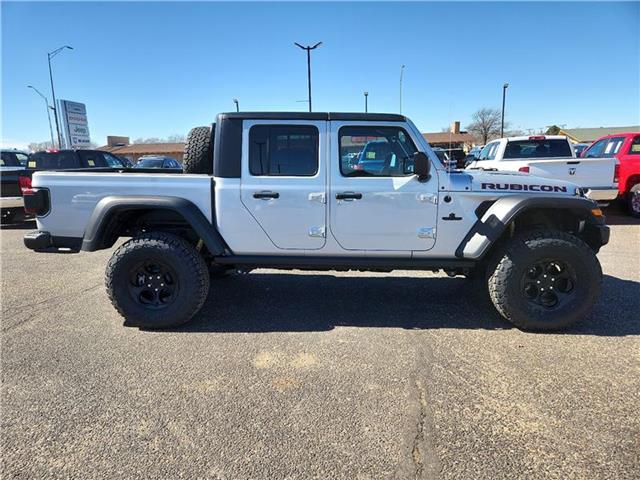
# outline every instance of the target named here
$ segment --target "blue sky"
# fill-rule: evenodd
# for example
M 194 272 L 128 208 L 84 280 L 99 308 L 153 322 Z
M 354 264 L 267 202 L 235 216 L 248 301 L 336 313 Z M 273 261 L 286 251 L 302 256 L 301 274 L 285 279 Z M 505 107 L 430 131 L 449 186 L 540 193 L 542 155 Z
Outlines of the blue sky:
M 324 42 L 313 54 L 313 102 L 315 111 L 363 111 L 363 91 L 369 91 L 369 111 L 398 112 L 399 66 L 405 64 L 403 113 L 411 117 L 422 131 L 438 131 L 455 119 L 467 124 L 472 113 L 480 107 L 500 107 L 502 83 L 509 82 L 506 117 L 513 127 L 525 130 L 559 123 L 571 127 L 640 125 L 640 3 L 292 3 L 180 3 L 158 2 L 128 3 L 2 3 L 2 143 L 24 144 L 49 138 L 43 101 L 25 86 L 32 84 L 50 96 L 46 52 L 68 43 L 75 48 L 54 58 L 54 74 L 57 97 L 86 103 L 92 140 L 103 145 L 108 134 L 142 137 L 166 137 L 212 121 L 216 112 L 234 110 L 232 99 L 237 97 L 243 110 L 306 110 L 306 72 L 306 55 L 292 44 Z

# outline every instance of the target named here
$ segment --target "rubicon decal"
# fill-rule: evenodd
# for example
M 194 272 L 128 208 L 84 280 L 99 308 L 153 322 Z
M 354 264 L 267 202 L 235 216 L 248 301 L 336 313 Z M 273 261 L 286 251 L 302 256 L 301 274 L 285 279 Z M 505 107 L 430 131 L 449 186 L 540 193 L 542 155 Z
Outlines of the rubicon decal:
M 535 185 L 500 183 L 482 183 L 482 189 L 487 190 L 505 190 L 522 191 L 545 192 L 567 192 L 567 186 Z

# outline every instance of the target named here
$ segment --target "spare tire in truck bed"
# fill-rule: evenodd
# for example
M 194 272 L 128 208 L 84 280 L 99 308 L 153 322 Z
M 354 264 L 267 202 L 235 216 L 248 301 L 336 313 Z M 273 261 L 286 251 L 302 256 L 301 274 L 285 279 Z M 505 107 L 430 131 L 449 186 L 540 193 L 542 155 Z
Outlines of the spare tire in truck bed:
M 212 174 L 213 167 L 212 148 L 212 128 L 215 128 L 215 124 L 212 126 L 205 126 L 192 128 L 187 137 L 184 153 L 183 164 L 184 173 Z

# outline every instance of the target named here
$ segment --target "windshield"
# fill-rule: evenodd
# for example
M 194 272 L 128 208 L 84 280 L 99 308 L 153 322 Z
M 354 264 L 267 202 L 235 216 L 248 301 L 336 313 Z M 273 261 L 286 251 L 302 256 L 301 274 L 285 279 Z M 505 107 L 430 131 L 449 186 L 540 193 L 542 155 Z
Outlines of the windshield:
M 162 168 L 164 159 L 150 158 L 146 158 L 148 159 L 142 159 L 134 166 L 137 168 Z

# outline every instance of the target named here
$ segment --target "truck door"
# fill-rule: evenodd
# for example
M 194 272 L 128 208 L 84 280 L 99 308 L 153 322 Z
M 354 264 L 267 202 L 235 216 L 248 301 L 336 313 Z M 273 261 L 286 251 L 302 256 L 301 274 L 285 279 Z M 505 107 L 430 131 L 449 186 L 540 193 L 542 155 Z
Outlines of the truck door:
M 416 144 L 405 127 L 394 123 L 363 126 L 350 122 L 331 122 L 331 162 L 329 199 L 331 232 L 340 246 L 346 250 L 389 251 L 424 251 L 433 247 L 436 235 L 438 182 L 435 172 L 428 181 L 422 182 L 413 174 L 413 154 L 417 151 Z
M 243 122 L 243 141 L 241 191 L 241 201 L 275 246 L 282 249 L 320 249 L 325 245 L 326 225 L 326 121 L 296 121 L 256 120 Z

